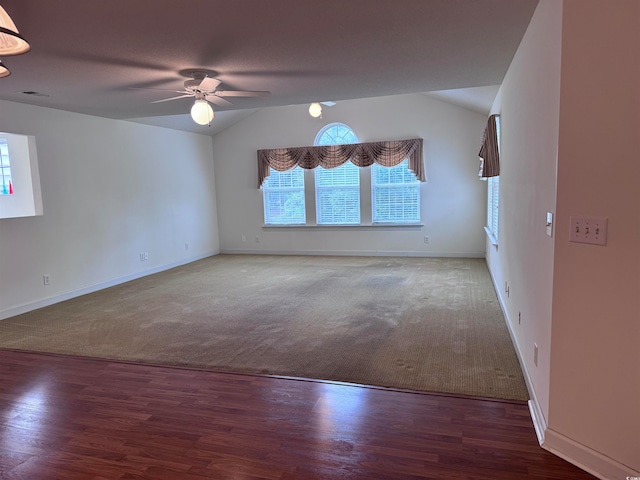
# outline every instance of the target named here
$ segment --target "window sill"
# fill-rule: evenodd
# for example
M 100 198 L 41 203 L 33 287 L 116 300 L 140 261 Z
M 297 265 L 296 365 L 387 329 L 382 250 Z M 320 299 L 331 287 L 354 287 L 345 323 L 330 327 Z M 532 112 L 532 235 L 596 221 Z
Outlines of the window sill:
M 484 229 L 486 233 L 491 244 L 497 247 L 498 245 L 498 240 L 496 236 L 492 233 L 488 226 L 485 226 Z
M 333 225 L 321 225 L 303 224 L 297 225 L 289 224 L 285 225 L 271 224 L 263 224 L 262 227 L 267 229 L 272 228 L 288 228 L 311 229 L 348 229 L 353 228 L 357 229 L 366 228 L 387 228 L 398 229 L 407 228 L 412 229 L 414 228 L 419 229 L 425 226 L 424 224 L 418 223 L 373 223 L 369 224 L 355 224 Z

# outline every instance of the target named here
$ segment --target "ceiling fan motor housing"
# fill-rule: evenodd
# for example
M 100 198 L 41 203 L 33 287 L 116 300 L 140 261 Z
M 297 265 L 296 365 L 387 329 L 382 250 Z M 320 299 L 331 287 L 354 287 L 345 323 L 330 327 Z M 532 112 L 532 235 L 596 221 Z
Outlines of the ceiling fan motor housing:
M 191 80 L 186 80 L 184 83 L 184 88 L 187 90 L 191 91 L 195 91 L 199 88 L 198 87 L 202 81 L 202 79 L 189 79 Z

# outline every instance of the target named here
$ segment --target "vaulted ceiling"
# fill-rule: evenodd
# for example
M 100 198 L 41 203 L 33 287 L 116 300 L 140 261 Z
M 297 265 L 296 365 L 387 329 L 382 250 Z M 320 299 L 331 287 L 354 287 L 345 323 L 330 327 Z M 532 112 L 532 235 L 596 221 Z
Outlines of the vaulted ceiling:
M 188 115 L 193 98 L 158 103 L 151 102 L 180 94 L 151 89 L 181 90 L 192 69 L 202 70 L 219 79 L 223 90 L 269 90 L 271 97 L 229 98 L 231 104 L 213 105 L 221 121 L 259 108 L 413 93 L 444 91 L 443 98 L 465 98 L 465 92 L 496 92 L 485 88 L 500 84 L 532 16 L 538 0 L 226 0 L 3 0 L 1 4 L 11 16 L 22 35 L 31 43 L 31 51 L 23 55 L 1 58 L 13 74 L 0 80 L 0 99 L 118 119 L 129 119 L 204 133 L 216 131 L 193 124 Z

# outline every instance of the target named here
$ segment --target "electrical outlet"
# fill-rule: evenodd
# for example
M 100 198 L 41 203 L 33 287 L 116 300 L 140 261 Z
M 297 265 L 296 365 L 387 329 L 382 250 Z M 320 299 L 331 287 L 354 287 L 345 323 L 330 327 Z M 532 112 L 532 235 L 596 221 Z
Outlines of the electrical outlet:
M 185 243 L 184 245 L 185 251 L 189 250 L 189 243 Z
M 260 239 L 259 236 L 256 236 L 255 239 L 255 243 L 260 243 Z
M 244 235 L 241 236 L 242 242 L 246 242 L 246 235 L 242 234 Z
M 144 256 L 144 252 L 142 252 L 139 254 L 139 258 L 142 263 L 145 259 Z
M 50 285 L 50 275 L 48 274 L 44 274 L 43 277 L 43 283 L 46 287 L 46 285 Z
M 429 238 L 428 236 L 424 236 L 424 243 L 427 244 L 429 243 Z
M 570 242 L 585 243 L 605 246 L 607 242 L 607 218 L 603 217 L 570 216 L 570 223 L 571 227 L 570 236 Z
M 144 252 L 144 259 L 145 261 L 148 260 L 149 256 L 149 253 L 148 252 Z

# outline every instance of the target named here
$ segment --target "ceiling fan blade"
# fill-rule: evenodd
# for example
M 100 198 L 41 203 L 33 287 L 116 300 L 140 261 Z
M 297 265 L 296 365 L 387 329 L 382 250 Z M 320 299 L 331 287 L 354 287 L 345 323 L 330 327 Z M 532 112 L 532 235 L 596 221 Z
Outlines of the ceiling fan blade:
M 221 83 L 221 81 L 215 78 L 209 77 L 205 77 L 198 86 L 197 89 L 203 92 L 213 92 L 217 86 Z
M 227 106 L 232 105 L 232 103 L 225 99 L 216 95 L 214 94 L 216 93 L 205 93 L 205 99 L 209 102 L 218 105 L 223 106 Z
M 160 103 L 174 100 L 184 98 L 193 97 L 196 95 L 190 94 L 180 95 L 182 96 L 172 97 L 170 98 L 154 101 L 150 103 Z
M 145 90 L 160 91 L 167 92 L 180 93 L 184 93 L 185 91 L 184 89 L 182 90 L 165 89 L 159 88 L 151 88 L 133 87 L 129 87 L 129 89 L 136 90 Z
M 216 91 L 212 93 L 215 95 L 221 97 L 267 97 L 271 95 L 271 92 L 267 91 L 245 91 L 228 90 L 224 91 Z

